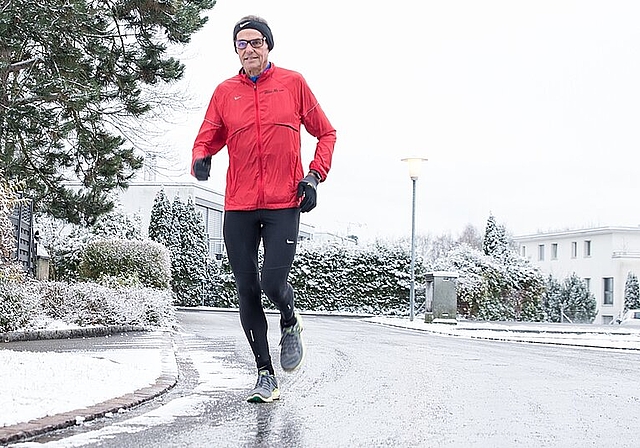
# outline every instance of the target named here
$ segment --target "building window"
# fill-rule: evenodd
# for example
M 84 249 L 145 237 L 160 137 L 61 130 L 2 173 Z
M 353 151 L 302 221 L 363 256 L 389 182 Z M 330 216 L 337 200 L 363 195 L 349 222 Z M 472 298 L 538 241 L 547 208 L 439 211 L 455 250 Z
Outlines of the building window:
M 551 259 L 553 260 L 557 260 L 558 256 L 558 245 L 557 243 L 553 243 L 551 247 Z
M 591 290 L 590 285 L 590 278 L 584 278 L 584 279 L 586 286 L 587 291 L 590 291 Z
M 590 257 L 591 255 L 591 241 L 589 240 L 585 240 L 584 245 L 584 256 L 586 257 Z
M 611 315 L 602 315 L 602 323 L 604 324 L 608 324 L 612 323 L 613 319 L 613 316 Z
M 544 256 L 545 248 L 544 244 L 542 244 L 538 246 L 538 260 L 540 261 L 544 261 Z
M 613 287 L 614 287 L 613 282 L 613 278 L 611 277 L 606 277 L 608 278 L 603 278 L 603 283 L 604 295 L 603 304 L 606 305 L 613 305 L 614 301 L 613 292 L 614 294 Z
M 577 242 L 572 242 L 571 245 L 571 256 L 572 258 L 576 258 L 577 256 Z
M 522 245 L 524 246 L 521 246 L 521 253 L 522 257 L 526 257 L 526 246 Z

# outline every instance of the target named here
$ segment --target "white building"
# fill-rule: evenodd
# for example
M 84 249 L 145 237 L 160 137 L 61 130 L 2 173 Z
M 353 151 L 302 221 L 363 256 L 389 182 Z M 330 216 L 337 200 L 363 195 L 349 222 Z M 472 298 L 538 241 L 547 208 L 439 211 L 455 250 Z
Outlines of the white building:
M 520 253 L 541 269 L 544 273 L 562 281 L 573 273 L 586 280 L 589 289 L 596 298 L 598 312 L 594 323 L 606 324 L 622 314 L 624 306 L 624 288 L 629 271 L 640 276 L 640 227 L 601 227 L 596 228 L 519 236 L 514 238 L 519 247 Z
M 201 183 L 194 181 L 192 182 L 169 182 L 165 183 L 153 182 L 132 182 L 127 189 L 120 194 L 119 198 L 125 213 L 132 213 L 140 215 L 143 234 L 147 235 L 151 213 L 155 198 L 158 192 L 163 189 L 168 201 L 172 202 L 177 195 L 184 204 L 191 196 L 197 209 L 202 214 L 209 243 L 209 253 L 212 258 L 224 252 L 222 229 L 224 202 L 224 195 L 205 186 Z M 312 238 L 314 227 L 300 223 L 299 239 L 305 239 Z

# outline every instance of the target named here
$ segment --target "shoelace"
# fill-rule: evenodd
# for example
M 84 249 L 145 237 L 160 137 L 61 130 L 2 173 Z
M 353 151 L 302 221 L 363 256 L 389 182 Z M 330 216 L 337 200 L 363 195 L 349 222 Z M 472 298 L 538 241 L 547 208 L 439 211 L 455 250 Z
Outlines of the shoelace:
M 273 377 L 270 375 L 259 375 L 256 385 L 256 388 L 263 388 L 269 390 L 271 390 L 275 388 L 275 382 L 273 381 Z
M 287 337 L 292 336 L 299 332 L 295 330 L 296 326 L 295 325 L 291 327 L 286 327 L 282 329 L 282 333 L 281 337 L 280 344 L 285 350 L 289 350 L 296 347 L 297 338 L 293 337 Z

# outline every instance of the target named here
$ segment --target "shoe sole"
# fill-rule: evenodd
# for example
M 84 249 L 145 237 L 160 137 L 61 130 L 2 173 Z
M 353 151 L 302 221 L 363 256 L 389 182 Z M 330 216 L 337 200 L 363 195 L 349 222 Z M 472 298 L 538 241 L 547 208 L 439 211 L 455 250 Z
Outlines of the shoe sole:
M 247 402 L 254 403 L 270 403 L 274 401 L 275 400 L 279 400 L 280 398 L 280 394 L 279 389 L 275 389 L 270 397 L 265 397 L 257 393 L 252 395 L 247 398 Z
M 296 366 L 288 368 L 284 367 L 281 362 L 282 369 L 286 372 L 289 373 L 293 372 L 300 368 L 303 363 L 305 359 L 306 353 L 306 347 L 304 343 L 304 340 L 302 336 L 302 332 L 304 329 L 303 321 L 300 315 L 296 312 L 296 317 L 298 321 L 300 328 L 300 341 L 302 348 L 302 356 L 299 363 Z

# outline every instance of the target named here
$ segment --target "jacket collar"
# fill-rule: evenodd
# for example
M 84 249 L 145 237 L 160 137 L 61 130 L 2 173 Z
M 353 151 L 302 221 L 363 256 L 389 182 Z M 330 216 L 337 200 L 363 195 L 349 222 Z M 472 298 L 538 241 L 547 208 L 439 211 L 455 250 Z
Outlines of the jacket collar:
M 275 65 L 270 61 L 268 66 L 259 76 L 256 82 L 260 82 L 260 80 L 266 79 L 272 76 L 275 69 Z M 243 81 L 251 84 L 255 84 L 246 73 L 242 67 L 238 73 Z

